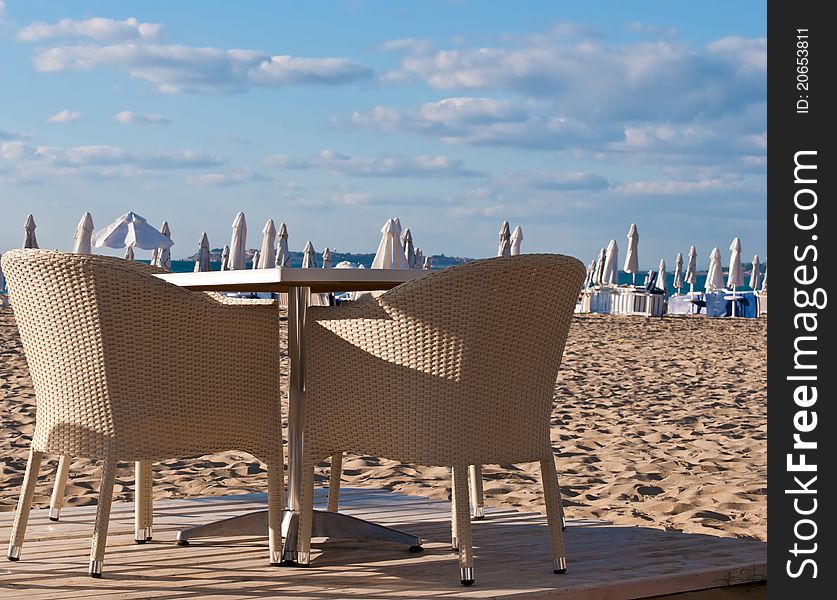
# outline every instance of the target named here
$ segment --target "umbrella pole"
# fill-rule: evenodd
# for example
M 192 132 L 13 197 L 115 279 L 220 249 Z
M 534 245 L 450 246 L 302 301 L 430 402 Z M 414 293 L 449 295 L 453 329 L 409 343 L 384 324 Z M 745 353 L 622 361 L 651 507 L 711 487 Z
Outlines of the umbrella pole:
M 736 290 L 737 286 L 733 286 L 732 303 L 732 317 L 736 317 Z
M 636 284 L 636 273 L 632 273 L 632 285 L 635 286 Z

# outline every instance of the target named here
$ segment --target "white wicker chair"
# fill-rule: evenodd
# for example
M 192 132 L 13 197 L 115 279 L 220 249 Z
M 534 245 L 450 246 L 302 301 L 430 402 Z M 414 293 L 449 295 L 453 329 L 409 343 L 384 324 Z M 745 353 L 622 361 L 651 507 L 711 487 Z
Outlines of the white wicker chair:
M 540 461 L 555 573 L 565 572 L 566 564 L 556 470 L 550 439 L 550 419 L 555 383 L 578 292 L 586 272 L 580 261 L 562 255 L 522 255 L 482 260 L 441 271 L 393 289 L 370 302 L 327 309 L 309 308 L 306 326 L 306 421 L 301 513 L 298 550 L 303 564 L 309 560 L 313 497 L 314 465 L 329 455 L 335 458 L 329 507 L 336 510 L 340 455 L 349 450 L 420 464 L 452 467 L 452 546 L 459 549 L 462 584 L 474 583 L 474 570 L 468 500 L 468 465 Z
M 278 565 L 281 559 L 281 512 L 284 504 L 279 369 L 279 322 L 275 306 L 232 306 L 204 293 L 188 291 L 153 277 L 144 266 L 117 258 L 36 250 L 12 250 L 3 255 L 2 262 L 35 391 L 38 414 L 29 459 L 13 526 L 8 556 L 10 560 L 19 560 L 42 456 L 47 453 L 102 459 L 102 479 L 91 550 L 90 575 L 101 576 L 117 460 L 139 462 L 138 479 L 150 478 L 150 461 L 203 455 L 231 449 L 249 452 L 267 463 L 270 563 Z M 146 496 L 137 498 L 138 513 L 151 512 L 150 485 L 145 485 Z M 157 363 L 154 372 L 146 372 L 136 366 Z M 221 352 L 212 351 L 221 340 L 227 350 Z

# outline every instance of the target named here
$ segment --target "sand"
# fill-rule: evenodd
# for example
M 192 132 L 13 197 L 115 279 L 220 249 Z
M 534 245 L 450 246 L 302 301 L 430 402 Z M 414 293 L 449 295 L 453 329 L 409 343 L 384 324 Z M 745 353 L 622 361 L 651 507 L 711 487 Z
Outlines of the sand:
M 710 319 L 692 316 L 654 318 L 599 315 L 575 315 L 555 391 L 552 434 L 568 518 L 591 518 L 688 532 L 766 540 L 766 452 L 767 446 L 766 319 Z M 0 308 L 0 511 L 14 510 L 25 466 L 35 416 L 34 393 L 11 310 Z M 154 498 L 265 492 L 263 466 L 246 453 L 228 452 L 197 459 L 171 460 L 155 466 Z M 344 462 L 343 483 L 439 498 L 450 497 L 447 469 L 418 467 L 376 457 L 349 455 Z M 487 505 L 543 510 L 537 464 L 484 466 L 485 492 Z M 98 487 L 96 466 L 86 459 L 74 459 L 67 488 L 66 505 L 94 504 Z M 35 498 L 36 506 L 48 506 L 58 456 L 45 462 Z M 132 501 L 133 471 L 128 464 L 118 472 L 114 500 Z M 320 467 L 320 485 L 325 484 L 326 463 Z

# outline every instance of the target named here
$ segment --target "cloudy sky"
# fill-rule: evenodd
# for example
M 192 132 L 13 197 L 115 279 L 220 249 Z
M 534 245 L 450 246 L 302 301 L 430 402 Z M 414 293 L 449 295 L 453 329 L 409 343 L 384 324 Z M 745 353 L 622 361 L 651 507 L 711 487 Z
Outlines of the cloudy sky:
M 291 248 L 300 251 L 306 240 L 341 251 L 374 252 L 384 220 L 397 215 L 426 254 L 492 256 L 502 220 L 524 227 L 524 251 L 570 253 L 587 261 L 613 237 L 624 251 L 629 223 L 639 225 L 641 266 L 647 269 L 695 244 L 703 267 L 714 245 L 726 255 L 732 237 L 741 236 L 745 255 L 766 254 L 766 2 L 573 1 L 481 2 L 464 0 L 401 2 L 359 0 L 326 2 L 76 1 L 33 2 L 0 0 L 0 250 L 21 245 L 25 215 L 34 213 L 41 247 L 70 249 L 75 223 L 89 209 L 98 228 L 131 209 L 155 224 L 169 220 L 177 257 L 194 253 L 200 233 L 206 230 L 214 247 L 226 244 L 235 212 L 246 212 L 252 248 L 267 217 L 288 224 Z

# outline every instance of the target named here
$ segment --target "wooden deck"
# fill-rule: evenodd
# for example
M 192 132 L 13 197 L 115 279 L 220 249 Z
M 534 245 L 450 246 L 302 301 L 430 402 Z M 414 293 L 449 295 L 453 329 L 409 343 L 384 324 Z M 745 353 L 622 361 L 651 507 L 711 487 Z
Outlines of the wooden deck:
M 0 598 L 258 598 L 269 597 L 318 599 L 341 598 L 558 598 L 562 600 L 642 598 L 766 580 L 766 543 L 613 525 L 605 522 L 570 521 L 566 534 L 569 568 L 565 575 L 552 574 L 545 520 L 541 515 L 489 509 L 486 519 L 474 523 L 477 584 L 468 588 L 459 585 L 457 556 L 449 549 L 449 503 L 379 491 L 346 488 L 341 498 L 345 512 L 416 533 L 426 540 L 423 554 L 411 554 L 399 546 L 318 540 L 310 569 L 268 567 L 266 539 L 199 540 L 184 548 L 173 543 L 177 529 L 265 507 L 263 496 L 230 496 L 156 502 L 154 540 L 142 546 L 133 543 L 133 503 L 114 503 L 103 578 L 96 581 L 86 575 L 95 507 L 66 507 L 60 523 L 50 523 L 46 510 L 33 511 L 21 561 L 0 564 Z M 0 541 L 8 540 L 13 513 L 0 513 Z M 741 597 L 756 598 L 761 587 L 743 586 Z

